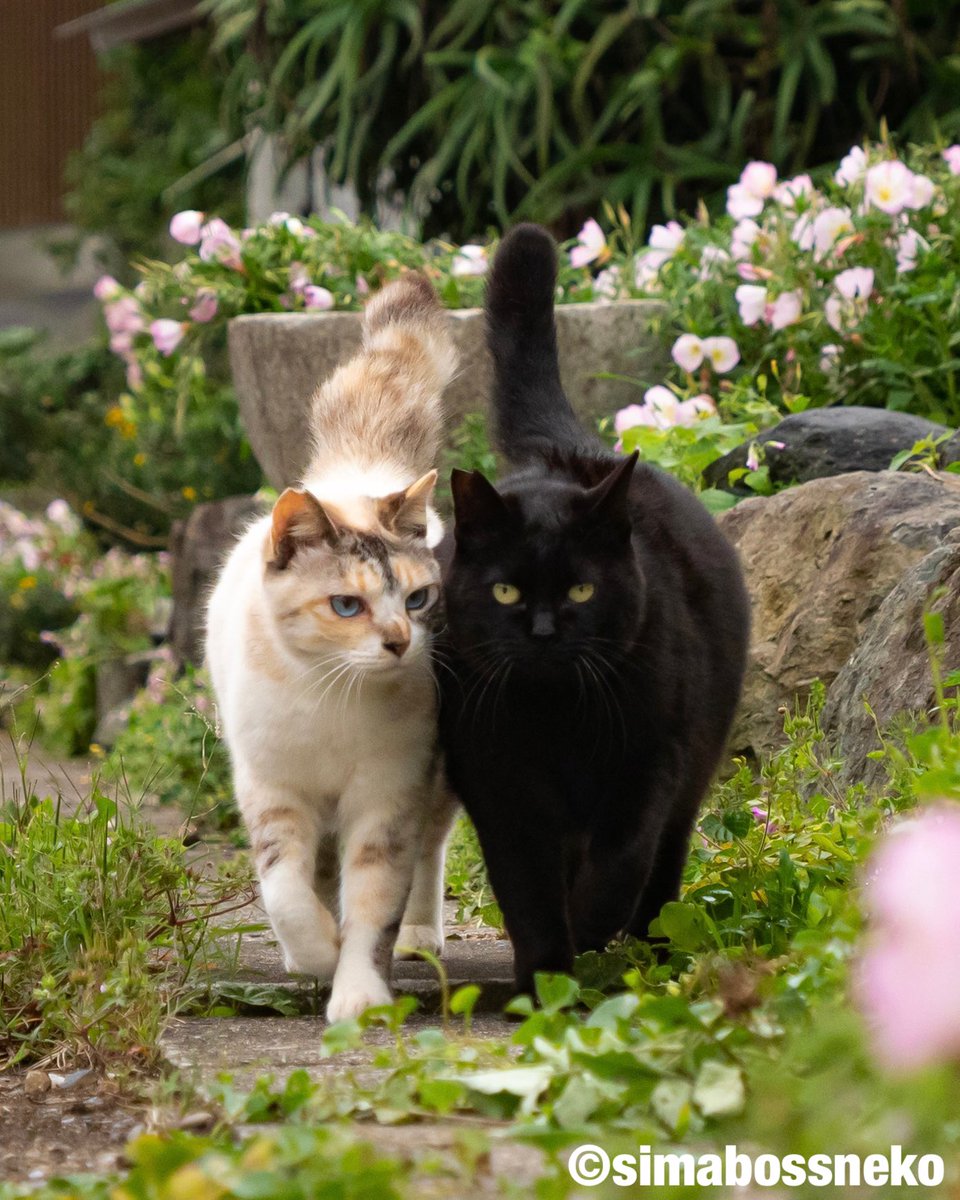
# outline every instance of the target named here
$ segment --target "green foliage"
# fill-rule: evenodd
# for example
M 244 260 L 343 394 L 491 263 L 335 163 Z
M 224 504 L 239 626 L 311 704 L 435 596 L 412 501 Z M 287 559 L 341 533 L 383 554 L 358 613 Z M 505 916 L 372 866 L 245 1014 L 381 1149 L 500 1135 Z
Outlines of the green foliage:
M 792 169 L 838 156 L 886 116 L 891 127 L 917 139 L 960 130 L 954 45 L 958 6 L 953 0 L 933 8 L 922 0 L 892 6 L 876 0 L 803 0 L 747 6 L 728 0 L 660 0 L 650 3 L 555 3 L 550 0 L 459 0 L 455 3 L 330 0 L 204 0 L 216 30 L 215 45 L 232 65 L 224 102 L 233 119 L 283 133 L 295 157 L 322 145 L 333 178 L 352 180 L 371 208 L 387 171 L 431 232 L 445 230 L 461 238 L 477 235 L 493 220 L 503 225 L 520 216 L 574 229 L 581 214 L 598 209 L 602 199 L 630 206 L 639 230 L 648 215 L 692 208 L 700 194 L 733 180 L 730 164 L 755 156 Z
M 246 893 L 245 886 L 227 878 L 206 881 L 188 867 L 181 845 L 147 831 L 134 810 L 111 799 L 96 784 L 88 800 L 72 813 L 60 800 L 35 800 L 27 786 L 26 761 L 21 759 L 21 784 L 25 799 L 17 803 L 4 799 L 0 820 L 0 1061 L 7 1064 L 57 1054 L 94 1065 L 133 1054 L 151 1063 L 163 1020 L 198 992 L 190 973 L 196 959 L 213 953 L 217 917 Z
M 105 777 L 123 781 L 134 795 L 150 794 L 161 802 L 180 805 L 187 818 L 225 829 L 236 825 L 238 819 L 232 795 L 230 769 L 226 749 L 213 722 L 213 706 L 206 678 L 202 672 L 189 667 L 184 674 L 170 681 L 158 670 L 147 688 L 135 699 L 128 722 L 114 745 L 105 766 Z
M 164 230 L 171 215 L 180 208 L 216 209 L 239 220 L 242 215 L 243 179 L 242 147 L 233 141 L 243 132 L 223 124 L 222 73 L 210 58 L 210 36 L 203 28 L 197 28 L 114 50 L 105 61 L 106 80 L 101 99 L 102 114 L 68 164 L 66 209 L 77 230 L 106 237 L 105 257 L 111 268 L 128 273 L 130 260 L 141 256 L 160 257 L 169 246 Z

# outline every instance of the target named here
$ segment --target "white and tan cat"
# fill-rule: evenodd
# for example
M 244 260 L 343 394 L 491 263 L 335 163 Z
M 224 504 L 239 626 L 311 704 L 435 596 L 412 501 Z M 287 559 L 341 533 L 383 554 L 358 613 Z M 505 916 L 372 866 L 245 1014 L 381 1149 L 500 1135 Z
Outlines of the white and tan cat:
M 443 530 L 430 505 L 441 426 L 441 393 L 455 370 L 456 356 L 439 301 L 426 278 L 413 274 L 387 286 L 366 308 L 363 350 L 319 388 L 313 403 L 314 456 L 302 487 L 284 491 L 271 513 L 251 526 L 230 554 L 209 603 L 206 650 L 220 718 L 232 760 L 236 795 L 254 850 L 263 901 L 290 971 L 333 981 L 327 1017 L 340 1020 L 390 1000 L 389 977 L 393 948 L 441 950 L 443 939 L 441 902 L 444 848 L 453 812 L 439 785 L 435 692 L 429 655 L 431 612 L 439 593 L 439 571 L 432 552 Z

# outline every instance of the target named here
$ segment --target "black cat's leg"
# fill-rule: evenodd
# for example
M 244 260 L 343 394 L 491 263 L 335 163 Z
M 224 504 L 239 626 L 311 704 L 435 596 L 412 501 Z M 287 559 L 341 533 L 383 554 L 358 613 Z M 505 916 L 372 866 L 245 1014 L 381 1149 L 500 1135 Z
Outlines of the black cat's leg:
M 680 821 L 673 821 L 667 824 L 660 837 L 652 867 L 634 913 L 626 926 L 626 932 L 637 938 L 649 940 L 649 924 L 658 916 L 663 905 L 678 898 L 689 850 L 690 836 L 693 818 Z
M 473 816 L 494 894 L 501 909 L 514 952 L 514 971 L 518 993 L 534 993 L 534 974 L 539 971 L 568 973 L 572 971 L 574 950 L 568 915 L 565 859 L 562 838 L 544 821 L 517 822 L 517 806 L 504 805 L 503 811 L 492 816 L 477 813 Z
M 626 928 L 631 919 L 653 869 L 651 850 L 649 846 L 627 848 L 593 847 L 577 874 L 570 902 L 571 920 L 576 951 L 603 950 L 609 941 Z

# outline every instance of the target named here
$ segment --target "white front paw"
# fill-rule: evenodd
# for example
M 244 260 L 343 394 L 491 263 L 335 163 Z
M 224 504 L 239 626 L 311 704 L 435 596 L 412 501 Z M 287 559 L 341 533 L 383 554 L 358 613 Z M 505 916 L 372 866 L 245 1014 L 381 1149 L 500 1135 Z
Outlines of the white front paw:
M 285 968 L 289 974 L 312 976 L 323 982 L 328 982 L 334 977 L 338 960 L 338 949 L 329 943 L 320 942 L 307 946 L 284 946 L 284 962 Z
M 430 924 L 403 924 L 400 929 L 394 951 L 394 957 L 401 959 L 415 958 L 421 950 L 439 956 L 442 952 L 444 941 L 443 927 Z
M 326 1010 L 327 1020 L 331 1023 L 357 1017 L 370 1007 L 392 1004 L 392 996 L 388 984 L 371 970 L 353 978 L 335 978 L 331 996 Z

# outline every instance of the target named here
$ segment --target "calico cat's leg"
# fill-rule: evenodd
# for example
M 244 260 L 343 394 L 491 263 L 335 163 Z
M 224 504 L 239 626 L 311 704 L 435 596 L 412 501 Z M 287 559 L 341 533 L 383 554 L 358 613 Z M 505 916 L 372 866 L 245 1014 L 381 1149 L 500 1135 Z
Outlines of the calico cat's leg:
M 443 917 L 444 873 L 446 844 L 457 812 L 457 801 L 446 789 L 444 785 L 438 785 L 437 805 L 426 823 L 414 872 L 412 886 L 403 916 L 395 951 L 395 957 L 415 957 L 418 950 L 426 950 L 438 955 L 442 952 L 444 941 Z
M 238 790 L 238 798 L 251 841 L 265 909 L 283 951 L 286 970 L 292 973 L 312 975 L 326 982 L 333 977 L 338 958 L 338 931 L 335 917 L 319 898 L 314 888 L 318 846 L 321 840 L 322 824 L 320 814 L 301 800 L 296 794 L 274 786 L 251 783 Z
M 411 886 L 418 843 L 417 799 L 385 808 L 383 801 L 384 781 L 368 777 L 355 780 L 341 805 L 340 956 L 327 1009 L 328 1020 L 335 1021 L 357 1016 L 368 1007 L 392 1002 L 389 981 L 392 953 Z
M 547 822 L 520 824 L 515 815 L 523 811 L 523 798 L 513 803 L 504 797 L 503 811 L 491 817 L 476 811 L 473 815 L 493 890 L 503 914 L 514 952 L 514 970 L 517 993 L 535 994 L 534 977 L 536 972 L 572 972 L 574 951 L 567 907 L 565 848 L 561 837 Z

